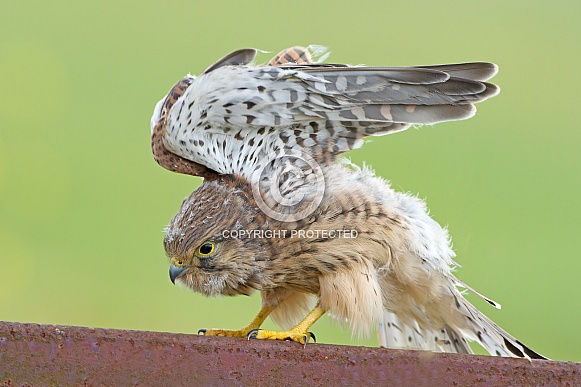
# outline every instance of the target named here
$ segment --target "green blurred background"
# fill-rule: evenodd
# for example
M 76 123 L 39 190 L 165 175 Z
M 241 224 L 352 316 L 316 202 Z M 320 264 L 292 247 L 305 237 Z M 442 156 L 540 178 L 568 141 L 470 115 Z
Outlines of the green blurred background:
M 349 156 L 357 163 L 368 162 L 396 188 L 426 197 L 433 216 L 451 232 L 460 264 L 459 278 L 504 305 L 501 312 L 468 296 L 501 326 L 538 351 L 553 359 L 581 361 L 580 254 L 581 134 L 578 124 L 581 51 L 580 2 L 560 1 L 556 7 L 541 1 L 334 1 L 140 2 L 2 1 L 0 7 L 0 320 L 192 333 L 201 327 L 239 328 L 251 319 L 260 305 L 259 296 L 209 299 L 172 285 L 162 245 L 163 229 L 184 199 L 202 180 L 172 173 L 157 166 L 150 153 L 149 122 L 155 104 L 186 72 L 197 74 L 226 53 L 242 47 L 254 47 L 275 52 L 292 45 L 322 44 L 332 48 L 330 61 L 372 65 L 414 65 L 482 60 L 495 61 L 501 68 L 495 80 L 502 87 L 501 95 L 478 106 L 480 112 L 472 120 L 437 125 L 376 139 Z M 357 339 L 326 317 L 312 328 L 321 343 L 375 345 L 375 339 Z

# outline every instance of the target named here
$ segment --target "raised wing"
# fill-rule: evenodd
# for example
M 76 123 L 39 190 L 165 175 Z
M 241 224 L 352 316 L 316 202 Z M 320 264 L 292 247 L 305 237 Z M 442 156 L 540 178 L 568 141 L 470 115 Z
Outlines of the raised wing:
M 158 104 L 152 120 L 153 130 L 158 146 L 186 163 L 194 163 L 199 167 L 177 172 L 199 175 L 202 168 L 220 174 L 239 174 L 251 180 L 254 171 L 275 158 L 290 152 L 306 154 L 324 166 L 334 161 L 336 155 L 359 146 L 363 137 L 373 135 L 383 135 L 403 130 L 413 124 L 428 124 L 469 118 L 475 114 L 474 104 L 498 94 L 498 87 L 484 81 L 496 74 L 497 66 L 490 63 L 470 63 L 451 65 L 408 67 L 371 67 L 304 63 L 307 59 L 299 55 L 297 60 L 273 59 L 275 67 L 250 66 L 246 63 L 254 57 L 254 50 L 241 50 L 227 56 L 207 70 L 199 77 L 188 76 L 172 89 L 163 103 Z M 174 170 L 179 169 L 162 164 L 166 168 Z

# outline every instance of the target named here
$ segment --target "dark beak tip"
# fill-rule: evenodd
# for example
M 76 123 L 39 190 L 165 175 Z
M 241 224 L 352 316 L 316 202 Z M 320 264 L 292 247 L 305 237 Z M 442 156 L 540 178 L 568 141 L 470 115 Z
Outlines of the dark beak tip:
M 185 274 L 186 268 L 182 268 L 174 266 L 175 265 L 170 264 L 169 273 L 170 278 L 171 282 L 175 285 L 175 281 L 184 274 Z

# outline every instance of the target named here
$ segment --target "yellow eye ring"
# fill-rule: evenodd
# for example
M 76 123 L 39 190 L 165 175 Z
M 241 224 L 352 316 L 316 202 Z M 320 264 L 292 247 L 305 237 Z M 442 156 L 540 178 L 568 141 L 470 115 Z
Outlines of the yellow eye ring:
M 214 252 L 215 248 L 215 246 L 213 242 L 207 241 L 198 247 L 198 248 L 196 252 L 199 256 L 205 257 L 210 255 Z

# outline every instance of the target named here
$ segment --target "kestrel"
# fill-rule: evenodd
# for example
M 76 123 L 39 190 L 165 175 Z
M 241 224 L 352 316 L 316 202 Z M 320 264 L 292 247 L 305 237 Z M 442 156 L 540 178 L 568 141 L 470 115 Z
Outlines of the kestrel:
M 186 199 L 166 229 L 164 246 L 170 261 L 170 278 L 205 296 L 249 294 L 258 290 L 262 297 L 262 308 L 250 324 L 239 330 L 201 330 L 205 335 L 287 340 L 305 343 L 313 337 L 308 328 L 325 313 L 363 335 L 377 330 L 380 346 L 472 354 L 468 341 L 476 341 L 493 355 L 530 358 L 544 358 L 493 323 L 463 297 L 461 290 L 468 289 L 498 308 L 495 302 L 477 293 L 454 276 L 454 254 L 447 231 L 429 216 L 424 202 L 414 196 L 394 191 L 388 183 L 366 168 L 359 168 L 337 156 L 361 145 L 365 136 L 380 136 L 404 130 L 410 126 L 466 119 L 476 114 L 474 104 L 496 95 L 500 88 L 486 81 L 497 73 L 497 65 L 485 62 L 413 67 L 373 67 L 313 63 L 308 49 L 296 47 L 280 52 L 268 65 L 252 65 L 256 49 L 239 49 L 216 62 L 197 77 L 189 75 L 179 81 L 157 105 L 151 121 L 153 154 L 159 164 L 172 171 L 203 177 L 205 182 Z M 259 329 L 268 316 L 285 330 L 280 332 Z

